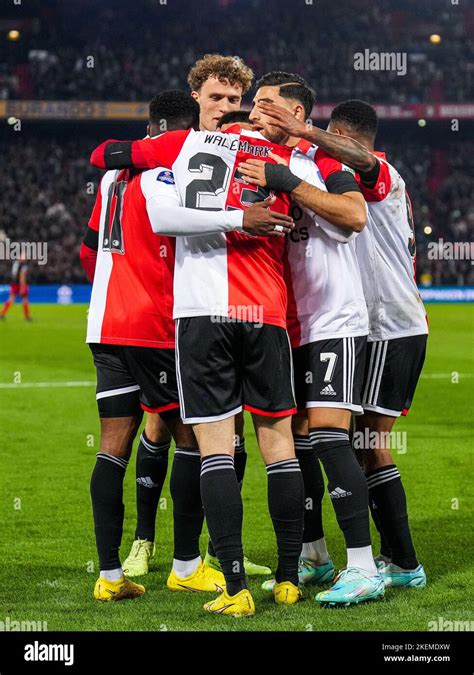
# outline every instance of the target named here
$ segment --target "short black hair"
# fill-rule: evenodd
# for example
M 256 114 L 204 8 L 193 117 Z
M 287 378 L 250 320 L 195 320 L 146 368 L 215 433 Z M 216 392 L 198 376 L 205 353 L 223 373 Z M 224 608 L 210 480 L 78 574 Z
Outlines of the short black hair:
M 224 125 L 229 124 L 248 123 L 249 121 L 250 112 L 243 110 L 236 110 L 234 111 L 230 111 L 222 115 L 217 124 L 218 129 Z
M 335 123 L 339 122 L 351 127 L 355 131 L 374 140 L 377 134 L 378 120 L 376 110 L 369 104 L 363 101 L 354 99 L 345 101 L 338 104 L 333 110 L 331 114 L 330 120 Z
M 186 129 L 199 126 L 199 106 L 189 93 L 178 90 L 164 90 L 155 96 L 149 105 L 149 120 L 151 124 L 160 125 L 164 126 L 163 131 L 167 131 L 181 129 Z
M 290 73 L 283 71 L 271 71 L 260 78 L 256 84 L 257 89 L 264 86 L 280 86 L 279 94 L 284 98 L 293 99 L 298 101 L 303 104 L 305 111 L 305 117 L 309 118 L 316 99 L 315 91 L 310 87 L 304 78 L 294 73 Z

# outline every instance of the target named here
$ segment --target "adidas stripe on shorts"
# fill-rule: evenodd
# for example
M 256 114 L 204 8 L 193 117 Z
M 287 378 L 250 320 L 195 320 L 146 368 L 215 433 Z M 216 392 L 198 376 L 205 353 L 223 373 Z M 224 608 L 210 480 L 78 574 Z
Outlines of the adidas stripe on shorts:
M 314 407 L 330 407 L 346 409 L 358 414 L 362 414 L 363 410 L 361 403 L 361 391 L 363 380 L 367 340 L 366 336 L 359 336 L 324 340 L 309 343 L 293 349 L 293 355 L 296 403 L 299 411 Z
M 364 410 L 377 412 L 386 415 L 396 417 L 407 414 L 412 402 L 425 359 L 427 339 L 427 334 L 418 335 L 382 341 L 368 342 L 367 353 L 362 392 L 362 403 Z

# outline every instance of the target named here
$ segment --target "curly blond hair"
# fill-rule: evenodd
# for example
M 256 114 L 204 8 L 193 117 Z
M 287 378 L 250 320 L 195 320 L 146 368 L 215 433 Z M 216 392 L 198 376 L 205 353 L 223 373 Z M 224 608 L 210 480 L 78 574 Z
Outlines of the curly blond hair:
M 192 91 L 199 91 L 209 77 L 215 77 L 221 81 L 227 80 L 232 86 L 239 85 L 242 87 L 242 94 L 244 94 L 250 89 L 254 75 L 252 70 L 246 65 L 240 57 L 236 56 L 225 56 L 218 54 L 206 54 L 203 58 L 198 60 L 189 72 L 188 81 Z

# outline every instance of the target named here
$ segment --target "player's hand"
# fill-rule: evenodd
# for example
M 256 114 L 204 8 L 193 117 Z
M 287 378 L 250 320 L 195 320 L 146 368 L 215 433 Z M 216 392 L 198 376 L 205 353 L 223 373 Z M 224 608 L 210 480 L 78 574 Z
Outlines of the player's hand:
M 276 104 L 262 101 L 257 104 L 260 112 L 267 116 L 270 124 L 281 129 L 291 136 L 300 137 L 304 136 L 308 128 L 306 123 L 296 119 L 292 113 L 285 108 Z
M 275 202 L 276 197 L 270 197 L 262 201 L 254 204 L 244 211 L 243 220 L 243 230 L 249 234 L 256 236 L 283 236 L 293 230 L 295 226 L 293 220 L 290 216 L 276 212 L 270 210 L 270 206 Z
M 287 162 L 285 158 L 284 158 L 272 152 L 269 152 L 269 158 L 271 158 L 275 163 L 287 166 L 289 166 L 288 160 Z
M 239 171 L 244 179 L 249 183 L 264 187 L 267 185 L 265 173 L 265 162 L 261 160 L 250 159 L 239 165 Z M 284 158 L 277 155 L 270 151 L 268 157 L 273 160 L 275 163 L 288 166 L 288 162 Z
M 248 160 L 239 164 L 238 169 L 244 180 L 249 183 L 263 187 L 267 185 L 265 174 L 265 161 L 254 159 L 248 159 Z

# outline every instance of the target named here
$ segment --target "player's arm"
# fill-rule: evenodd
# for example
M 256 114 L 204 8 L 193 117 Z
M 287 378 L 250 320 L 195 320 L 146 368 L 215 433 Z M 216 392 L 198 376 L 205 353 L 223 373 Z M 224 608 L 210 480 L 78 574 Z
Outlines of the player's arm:
M 328 186 L 328 193 L 304 181 L 303 181 L 291 192 L 292 196 L 299 204 L 315 214 L 336 225 L 348 235 L 354 232 L 361 232 L 365 226 L 367 218 L 366 208 L 364 199 L 354 178 L 354 185 L 341 185 L 336 189 L 345 191 L 331 193 Z
M 162 172 L 145 172 L 141 178 L 141 187 L 146 199 L 146 207 L 152 229 L 157 234 L 172 236 L 201 236 L 230 231 L 242 231 L 257 236 L 281 236 L 291 231 L 294 226 L 292 218 L 287 215 L 271 211 L 269 207 L 276 200 L 274 198 L 253 205 L 246 210 L 230 210 L 210 211 L 190 208 L 181 206 L 178 192 L 174 184 L 172 175 L 168 170 L 161 180 Z
M 359 184 L 362 194 L 367 202 L 376 202 L 383 201 L 391 191 L 391 179 L 390 170 L 388 164 L 375 157 L 376 161 L 373 167 L 368 171 L 358 171 Z
M 164 132 L 160 137 L 131 141 L 107 140 L 95 148 L 92 153 L 90 159 L 91 164 L 102 169 L 113 169 L 132 168 L 149 169 L 161 166 L 171 168 L 179 153 L 185 140 L 192 130 Z
M 97 258 L 100 217 L 102 203 L 101 196 L 101 189 L 99 185 L 94 207 L 84 235 L 80 250 L 80 260 L 83 268 L 90 283 L 93 283 Z
M 299 205 L 328 221 L 341 230 L 342 239 L 346 240 L 353 232 L 360 232 L 364 228 L 367 218 L 365 202 L 357 183 L 352 173 L 342 170 L 333 170 L 324 176 L 328 192 L 323 191 L 294 174 L 276 155 L 271 154 L 271 158 L 279 163 L 274 164 L 258 160 L 250 159 L 239 165 L 239 169 L 245 179 L 250 183 L 268 187 L 277 191 L 289 192 Z
M 318 146 L 340 162 L 359 172 L 369 172 L 377 163 L 377 159 L 370 151 L 357 141 L 347 136 L 330 133 L 324 130 L 296 119 L 288 110 L 276 104 L 262 101 L 257 104 L 261 112 L 271 118 L 271 124 L 283 130 L 290 135 L 305 139 Z

